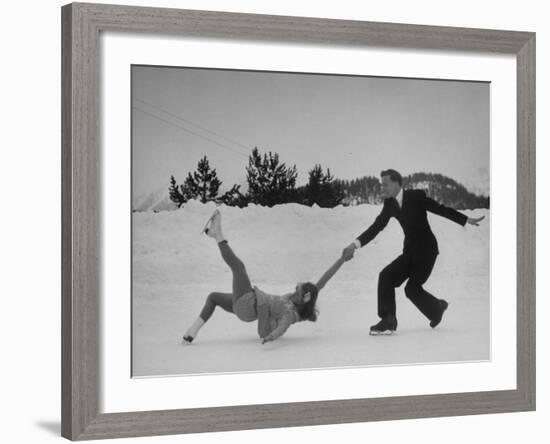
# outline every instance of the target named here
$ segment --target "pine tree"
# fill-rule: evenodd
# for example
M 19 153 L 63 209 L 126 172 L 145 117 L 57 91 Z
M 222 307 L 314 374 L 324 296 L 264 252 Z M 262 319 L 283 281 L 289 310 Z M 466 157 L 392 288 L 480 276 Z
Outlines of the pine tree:
M 323 174 L 321 166 L 316 164 L 313 169 L 309 171 L 309 179 L 305 189 L 306 201 L 308 205 L 319 204 L 321 197 L 321 189 L 323 178 Z
M 306 201 L 308 205 L 316 204 L 321 207 L 326 208 L 331 208 L 340 204 L 344 197 L 344 193 L 342 188 L 339 183 L 335 182 L 334 178 L 331 174 L 329 168 L 324 174 L 321 165 L 316 164 L 313 169 L 309 171 L 309 180 L 305 190 Z
M 333 182 L 340 187 L 340 191 L 346 195 L 345 205 L 355 201 L 360 204 L 362 203 L 377 204 L 382 201 L 380 180 L 376 177 L 370 176 L 363 176 L 365 177 L 353 179 L 350 181 L 344 181 L 336 179 Z
M 189 173 L 182 187 L 182 191 L 184 196 L 187 200 L 192 199 L 198 199 L 203 203 L 210 201 L 216 200 L 217 195 L 222 182 L 217 177 L 216 169 L 211 169 L 209 162 L 205 155 L 198 163 L 197 170 L 191 174 Z
M 295 165 L 289 169 L 284 163 L 280 162 L 278 153 L 274 153 L 270 152 L 262 156 L 256 146 L 249 157 L 249 163 L 247 169 L 247 179 L 249 191 L 248 195 L 251 202 L 270 207 L 277 204 L 290 202 L 296 199 L 296 188 L 297 170 Z
M 169 196 L 171 200 L 175 203 L 178 208 L 182 207 L 183 204 L 187 201 L 184 195 L 180 190 L 173 175 L 171 175 L 170 178 Z
M 235 184 L 231 189 L 226 192 L 216 200 L 219 203 L 223 203 L 229 206 L 236 206 L 240 208 L 247 206 L 248 200 L 240 191 L 240 185 Z

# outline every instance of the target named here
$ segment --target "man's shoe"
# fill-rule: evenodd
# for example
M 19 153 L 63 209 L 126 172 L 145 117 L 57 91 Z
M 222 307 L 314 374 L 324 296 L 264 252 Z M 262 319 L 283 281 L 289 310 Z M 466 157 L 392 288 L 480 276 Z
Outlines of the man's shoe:
M 439 300 L 440 307 L 440 311 L 435 319 L 431 320 L 430 323 L 430 327 L 435 328 L 441 321 L 444 313 L 447 309 L 449 305 L 447 301 L 440 299 L 442 300 Z
M 377 324 L 370 327 L 370 335 L 392 335 L 397 328 L 397 321 L 395 317 L 390 315 L 383 318 Z

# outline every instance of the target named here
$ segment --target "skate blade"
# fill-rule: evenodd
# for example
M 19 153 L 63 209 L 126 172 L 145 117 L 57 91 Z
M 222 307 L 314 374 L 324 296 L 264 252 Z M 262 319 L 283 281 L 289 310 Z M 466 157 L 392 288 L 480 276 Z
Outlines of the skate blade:
M 209 226 L 213 218 L 213 215 L 206 223 L 204 227 L 201 232 L 201 234 L 208 234 L 209 228 Z
M 393 330 L 389 330 L 382 332 L 370 331 L 369 334 L 371 336 L 390 336 L 395 334 L 396 332 Z
M 208 220 L 205 225 L 201 233 L 208 234 L 209 228 L 210 225 L 214 217 L 214 215 L 212 215 Z

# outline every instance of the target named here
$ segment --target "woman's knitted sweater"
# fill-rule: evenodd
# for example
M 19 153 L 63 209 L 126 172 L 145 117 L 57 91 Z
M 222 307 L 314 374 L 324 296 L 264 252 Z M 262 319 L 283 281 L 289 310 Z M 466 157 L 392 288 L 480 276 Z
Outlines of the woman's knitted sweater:
M 254 285 L 254 291 L 256 295 L 258 320 L 258 333 L 261 338 L 271 337 L 269 339 L 275 339 L 284 334 L 290 325 L 301 320 L 294 304 L 290 299 L 292 293 L 281 296 L 271 295 L 260 290 Z

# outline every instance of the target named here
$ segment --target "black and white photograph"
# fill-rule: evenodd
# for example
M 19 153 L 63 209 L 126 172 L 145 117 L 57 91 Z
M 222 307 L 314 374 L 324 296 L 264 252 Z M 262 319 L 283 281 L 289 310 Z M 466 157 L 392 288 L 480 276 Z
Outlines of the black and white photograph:
M 131 65 L 131 142 L 132 374 L 133 378 L 248 372 L 284 371 L 375 366 L 420 365 L 491 360 L 490 222 L 490 83 L 477 81 L 380 77 L 315 73 L 238 70 L 168 66 Z

